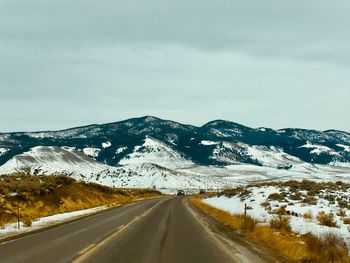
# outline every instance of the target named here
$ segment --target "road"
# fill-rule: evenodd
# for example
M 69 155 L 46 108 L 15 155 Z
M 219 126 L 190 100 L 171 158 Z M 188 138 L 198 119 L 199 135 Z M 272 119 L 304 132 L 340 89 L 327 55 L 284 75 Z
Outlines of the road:
M 52 263 L 59 262 L 91 262 L 154 263 L 214 263 L 218 262 L 223 263 L 236 262 L 231 252 L 216 239 L 213 234 L 196 219 L 194 214 L 186 204 L 186 199 L 182 197 L 175 197 L 171 198 L 161 198 L 142 201 L 73 222 L 48 230 L 0 244 L 0 262 L 48 262 Z

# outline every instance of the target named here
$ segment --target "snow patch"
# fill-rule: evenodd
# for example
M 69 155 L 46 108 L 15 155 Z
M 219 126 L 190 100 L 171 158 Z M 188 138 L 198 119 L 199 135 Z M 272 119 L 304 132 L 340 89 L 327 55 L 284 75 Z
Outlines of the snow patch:
M 31 226 L 30 227 L 26 227 L 23 223 L 24 222 L 20 222 L 20 229 L 17 228 L 17 223 L 11 223 L 7 224 L 0 228 L 0 237 L 32 231 L 38 229 L 62 222 L 79 217 L 85 215 L 91 214 L 105 209 L 108 208 L 105 206 L 100 206 L 102 207 L 97 207 L 88 209 L 65 213 L 40 218 L 33 221 Z
M 10 150 L 6 148 L 0 148 L 0 156 L 4 155 L 5 154 Z
M 350 243 L 350 233 L 348 229 L 348 225 L 344 224 L 340 216 L 336 215 L 340 210 L 339 206 L 321 197 L 316 197 L 316 203 L 307 205 L 288 198 L 284 201 L 268 200 L 268 196 L 273 193 L 288 192 L 288 187 L 282 190 L 280 187 L 270 186 L 265 186 L 261 187 L 252 187 L 246 188 L 251 192 L 244 200 L 238 195 L 230 197 L 224 196 L 211 197 L 203 200 L 205 203 L 233 214 L 243 214 L 245 203 L 253 209 L 247 209 L 247 214 L 254 218 L 264 222 L 268 222 L 275 216 L 269 213 L 261 204 L 268 201 L 273 210 L 284 205 L 286 206 L 285 210 L 296 213 L 300 216 L 290 216 L 290 224 L 293 231 L 300 234 L 305 234 L 310 232 L 316 235 L 329 232 L 333 232 L 344 237 Z M 322 211 L 329 213 L 333 213 L 335 221 L 338 227 L 331 227 L 320 225 L 316 218 L 318 213 Z M 302 217 L 306 213 L 310 213 L 312 218 L 309 220 Z M 346 191 L 337 193 L 339 195 L 349 195 L 349 191 L 347 189 Z M 347 218 L 350 216 L 350 209 L 344 209 Z
M 124 157 L 119 163 L 121 165 L 139 164 L 146 163 L 151 163 L 155 164 L 172 169 L 179 167 L 190 166 L 194 164 L 191 161 L 187 160 L 179 153 L 167 145 L 162 142 L 150 137 L 146 137 L 143 145 L 139 146 L 135 146 L 133 152 Z
M 101 150 L 102 149 L 96 148 L 84 148 L 83 151 L 85 155 L 95 158 L 98 157 Z
M 345 150 L 343 151 L 350 152 L 350 146 L 346 145 L 338 144 L 336 144 L 337 146 L 342 148 Z
M 287 154 L 281 149 L 271 146 L 272 147 L 262 146 L 252 146 L 240 143 L 240 145 L 244 147 L 249 155 L 250 155 L 252 159 L 254 159 L 264 166 L 277 168 L 281 166 L 282 165 L 288 165 L 286 166 L 294 165 L 298 165 L 302 163 L 303 162 L 299 159 L 291 155 Z
M 323 145 L 313 144 L 312 142 L 308 141 L 307 142 L 305 145 L 299 147 L 299 148 L 303 148 L 314 149 L 309 153 L 319 155 L 323 153 L 327 153 L 335 155 L 338 154 L 332 150 L 332 149 L 328 147 Z
M 199 143 L 206 146 L 216 145 L 219 143 L 217 142 L 207 140 L 203 140 Z
M 105 148 L 107 148 L 111 146 L 112 145 L 110 141 L 109 141 L 102 143 L 102 147 Z
M 0 168 L 0 174 L 11 174 L 16 172 L 29 171 L 36 174 L 49 174 L 47 175 L 64 174 L 69 175 L 77 179 L 82 179 L 81 175 L 87 176 L 101 171 L 109 167 L 108 166 L 101 164 L 90 158 L 83 153 L 72 148 L 51 146 L 37 146 L 22 154 L 16 155 L 3 165 Z
M 122 148 L 118 148 L 115 153 L 118 154 L 120 154 L 126 150 L 127 150 L 128 147 L 120 147 Z

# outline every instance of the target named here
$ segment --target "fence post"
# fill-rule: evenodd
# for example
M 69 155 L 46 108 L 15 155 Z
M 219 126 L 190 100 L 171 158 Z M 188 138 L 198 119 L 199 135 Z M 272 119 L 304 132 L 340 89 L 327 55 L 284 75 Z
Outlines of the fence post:
M 244 209 L 244 227 L 246 231 L 247 225 L 247 205 L 245 202 Z
M 17 206 L 17 224 L 19 230 L 20 228 L 20 208 L 21 207 Z

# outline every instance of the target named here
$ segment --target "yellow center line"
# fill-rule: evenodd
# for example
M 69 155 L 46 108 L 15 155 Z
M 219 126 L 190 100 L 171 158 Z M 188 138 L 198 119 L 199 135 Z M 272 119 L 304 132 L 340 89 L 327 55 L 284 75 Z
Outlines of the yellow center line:
M 71 262 L 75 263 L 79 263 L 84 262 L 95 253 L 100 249 L 101 249 L 105 246 L 115 238 L 122 233 L 129 227 L 140 219 L 144 217 L 159 205 L 168 199 L 166 199 L 159 202 L 152 206 L 148 209 L 144 211 L 141 215 L 137 216 L 131 221 L 125 225 L 122 225 L 117 228 L 116 231 L 109 236 L 103 240 L 96 244 L 91 245 L 85 249 L 83 254 L 80 254 L 80 252 L 78 257 Z
M 117 230 L 119 230 L 125 227 L 125 225 L 122 225 L 118 227 Z
M 94 242 L 93 244 L 91 244 L 85 248 L 83 249 L 77 254 L 82 255 L 84 254 L 95 246 Z

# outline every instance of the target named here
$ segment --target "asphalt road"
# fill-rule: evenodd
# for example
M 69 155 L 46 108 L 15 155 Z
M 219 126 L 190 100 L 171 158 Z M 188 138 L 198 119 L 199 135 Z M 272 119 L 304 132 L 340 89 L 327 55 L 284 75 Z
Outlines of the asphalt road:
M 234 261 L 228 250 L 219 242 L 212 235 L 195 217 L 185 203 L 185 198 L 181 197 L 148 200 L 133 204 L 48 230 L 2 244 L 0 244 L 0 262 L 76 262 L 99 262 L 103 263 L 116 262 L 129 263 L 133 262 L 138 263 L 187 263 L 226 263 Z
M 136 217 L 163 199 L 152 199 L 139 202 L 128 205 L 122 207 L 89 217 L 45 231 L 7 242 L 0 244 L 0 262 L 13 263 L 21 262 L 30 263 L 41 263 L 70 262 L 79 255 L 79 253 L 91 244 L 95 244 L 103 240 L 113 233 L 121 226 L 127 224 Z
M 153 208 L 151 212 L 128 228 L 121 234 L 117 237 L 113 239 L 104 246 L 90 254 L 84 262 L 100 262 L 143 263 L 226 263 L 233 262 L 231 256 L 226 253 L 224 248 L 213 238 L 212 234 L 205 229 L 194 217 L 185 205 L 185 198 L 177 197 L 162 202 Z

